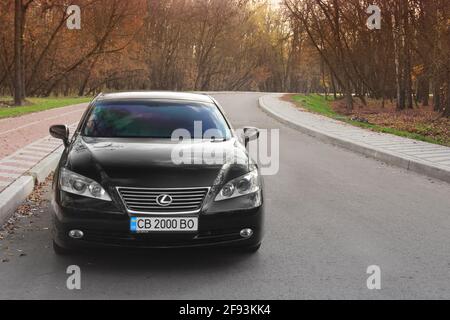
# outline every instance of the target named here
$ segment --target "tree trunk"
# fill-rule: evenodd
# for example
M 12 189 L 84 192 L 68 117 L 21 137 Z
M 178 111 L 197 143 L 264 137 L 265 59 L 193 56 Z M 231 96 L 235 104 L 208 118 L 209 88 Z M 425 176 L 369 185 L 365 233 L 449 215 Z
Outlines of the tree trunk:
M 15 0 L 15 16 L 14 49 L 14 104 L 18 106 L 23 105 L 25 93 L 24 95 L 23 62 L 23 20 L 24 8 L 21 0 Z
M 411 22 L 408 6 L 408 1 L 403 1 L 403 13 L 404 17 L 403 22 L 404 42 L 405 40 L 404 47 L 404 73 L 406 104 L 407 109 L 413 109 L 413 99 L 412 84 L 412 80 L 411 73 L 412 75 L 411 48 L 411 32 L 409 26 Z
M 430 84 L 429 71 L 423 71 L 424 73 L 419 77 L 417 85 L 417 94 L 416 96 L 417 102 L 422 103 L 423 106 L 428 106 L 429 104 L 430 88 Z
M 405 90 L 406 100 L 406 107 L 409 109 L 413 109 L 413 98 L 412 85 L 411 72 L 410 63 L 408 60 L 407 65 L 407 69 L 405 73 L 406 77 L 406 86 Z
M 350 84 L 350 80 L 349 82 L 348 80 L 345 86 L 344 91 L 346 107 L 347 111 L 349 111 L 349 112 L 353 110 L 353 103 L 352 92 Z
M 438 80 L 434 80 L 436 81 L 433 81 L 433 107 L 435 111 L 440 111 L 442 110 L 441 105 L 441 100 L 440 85 Z
M 448 117 L 450 117 L 450 84 L 447 84 L 446 96 L 446 100 L 445 105 L 443 111 L 443 116 Z
M 334 77 L 330 71 L 330 76 L 331 82 L 333 93 L 334 100 L 337 100 L 337 93 L 336 86 L 335 82 Z

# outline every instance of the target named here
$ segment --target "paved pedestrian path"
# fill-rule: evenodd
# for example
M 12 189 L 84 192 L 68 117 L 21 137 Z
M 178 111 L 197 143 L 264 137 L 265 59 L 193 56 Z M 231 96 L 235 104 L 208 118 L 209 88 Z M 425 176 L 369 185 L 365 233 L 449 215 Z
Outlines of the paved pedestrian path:
M 274 94 L 263 96 L 260 100 L 260 107 L 265 111 L 279 120 L 309 134 L 330 142 L 381 160 L 394 165 L 400 166 L 413 171 L 450 182 L 450 148 L 442 146 L 383 133 L 379 133 L 353 126 L 349 124 L 303 110 L 292 103 L 281 100 L 282 94 Z
M 55 151 L 62 147 L 62 141 L 51 137 L 52 136 L 46 136 L 18 150 L 14 153 L 0 160 L 0 193 L 15 181 L 25 174 Z M 71 133 L 76 129 L 77 123 L 74 123 L 69 126 Z
M 48 130 L 51 125 L 56 124 L 69 124 L 72 133 L 75 129 L 77 124 L 88 104 L 85 103 L 43 111 L 13 118 L 0 119 L 0 193 L 51 154 L 56 150 L 62 146 L 62 142 L 49 136 Z
M 88 104 L 79 104 L 75 105 L 52 109 L 40 112 L 24 115 L 19 117 L 0 119 L 0 159 L 11 155 L 27 145 L 47 136 L 49 127 L 54 124 L 70 124 L 74 123 L 80 119 Z

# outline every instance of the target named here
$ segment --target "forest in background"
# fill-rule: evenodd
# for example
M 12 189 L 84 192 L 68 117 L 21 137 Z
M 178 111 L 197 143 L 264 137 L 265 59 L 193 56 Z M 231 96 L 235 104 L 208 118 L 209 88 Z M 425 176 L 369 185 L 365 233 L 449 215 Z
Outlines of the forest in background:
M 430 107 L 444 116 L 450 116 L 450 0 L 285 0 L 275 7 L 273 1 L 249 0 L 0 0 L 0 96 L 16 96 L 16 104 L 22 104 L 26 97 L 60 95 L 93 95 L 102 91 L 137 90 L 196 90 L 257 91 L 311 93 L 326 93 L 342 99 L 346 109 L 353 110 L 355 101 L 366 106 L 368 98 L 378 100 L 382 108 L 386 102 L 395 103 L 397 110 Z M 81 9 L 81 30 L 69 30 L 66 26 L 68 5 L 77 4 Z M 366 11 L 371 3 L 380 6 L 382 21 L 380 30 L 370 30 L 366 24 L 369 15 Z

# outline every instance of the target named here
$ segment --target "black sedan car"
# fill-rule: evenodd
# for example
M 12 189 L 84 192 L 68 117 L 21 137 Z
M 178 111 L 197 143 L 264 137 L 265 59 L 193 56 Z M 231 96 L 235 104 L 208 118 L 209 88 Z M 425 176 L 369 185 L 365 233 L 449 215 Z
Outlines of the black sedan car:
M 238 248 L 246 252 L 256 252 L 260 247 L 263 235 L 263 185 L 257 164 L 248 156 L 247 143 L 260 137 L 257 128 L 245 128 L 240 135 L 230 125 L 217 101 L 207 95 L 183 93 L 159 92 L 137 92 L 129 93 L 101 94 L 91 102 L 72 137 L 66 125 L 55 125 L 50 128 L 51 135 L 64 141 L 65 149 L 54 176 L 52 206 L 54 213 L 54 249 L 57 254 L 65 254 L 84 247 L 161 248 L 179 248 L 221 246 Z

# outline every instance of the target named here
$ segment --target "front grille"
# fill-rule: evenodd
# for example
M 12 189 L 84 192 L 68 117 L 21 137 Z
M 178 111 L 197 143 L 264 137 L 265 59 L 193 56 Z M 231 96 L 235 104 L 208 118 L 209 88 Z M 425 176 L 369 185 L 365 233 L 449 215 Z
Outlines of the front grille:
M 141 213 L 196 213 L 200 211 L 204 200 L 210 188 L 174 188 L 168 189 L 130 188 L 120 187 L 117 188 L 124 203 L 127 209 L 132 212 Z M 171 203 L 165 206 L 158 203 L 158 197 L 161 197 L 165 195 L 170 196 L 163 200 L 172 199 Z

